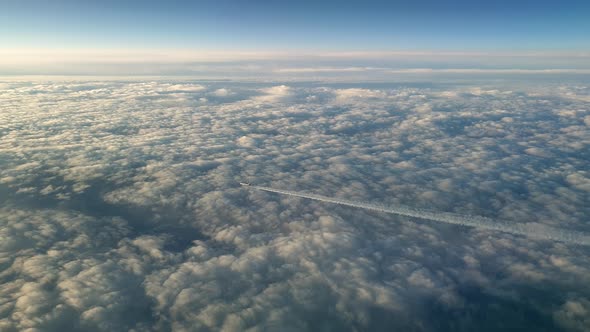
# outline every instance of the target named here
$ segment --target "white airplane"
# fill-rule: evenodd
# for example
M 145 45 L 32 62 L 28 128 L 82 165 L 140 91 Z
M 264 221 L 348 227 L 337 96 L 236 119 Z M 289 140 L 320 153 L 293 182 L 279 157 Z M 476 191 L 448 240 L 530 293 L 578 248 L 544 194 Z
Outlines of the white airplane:
M 242 186 L 250 186 L 250 183 L 240 182 L 239 184 Z

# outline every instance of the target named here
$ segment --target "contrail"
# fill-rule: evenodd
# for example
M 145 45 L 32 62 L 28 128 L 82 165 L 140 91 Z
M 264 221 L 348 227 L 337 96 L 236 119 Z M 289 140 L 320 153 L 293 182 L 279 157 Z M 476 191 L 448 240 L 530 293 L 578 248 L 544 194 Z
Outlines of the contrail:
M 552 240 L 583 245 L 590 245 L 590 236 L 580 232 L 557 229 L 551 227 L 538 224 L 530 224 L 510 223 L 479 216 L 462 215 L 444 212 L 437 212 L 414 208 L 400 205 L 396 206 L 388 206 L 348 200 L 328 197 L 319 195 L 252 185 L 245 183 L 239 183 L 243 186 L 254 189 L 286 195 L 359 208 L 417 218 L 451 224 L 466 226 L 515 234 L 522 235 L 535 238 Z

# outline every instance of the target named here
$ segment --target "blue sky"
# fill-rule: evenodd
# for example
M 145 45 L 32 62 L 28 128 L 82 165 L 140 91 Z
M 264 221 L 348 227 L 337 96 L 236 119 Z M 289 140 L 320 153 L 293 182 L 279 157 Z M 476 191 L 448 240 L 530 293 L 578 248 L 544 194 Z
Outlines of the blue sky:
M 214 1 L 134 1 L 80 1 L 60 0 L 50 1 L 11 0 L 2 2 L 0 12 L 0 38 L 4 48 L 140 48 L 161 49 L 172 48 L 234 50 L 318 49 L 325 50 L 514 50 L 590 50 L 590 2 L 573 0 L 559 1 L 437 1 L 433 0 L 411 1 L 259 1 L 218 0 Z

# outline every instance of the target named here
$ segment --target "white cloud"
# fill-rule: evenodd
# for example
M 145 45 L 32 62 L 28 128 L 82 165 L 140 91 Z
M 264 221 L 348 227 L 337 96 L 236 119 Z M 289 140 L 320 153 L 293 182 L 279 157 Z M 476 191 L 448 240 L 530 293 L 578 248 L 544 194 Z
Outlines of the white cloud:
M 245 136 L 241 136 L 237 141 L 238 144 L 245 147 L 252 147 L 256 146 L 257 143 L 255 139 L 251 137 Z
M 362 72 L 380 70 L 384 70 L 384 68 L 362 67 L 308 67 L 304 68 L 280 68 L 275 70 L 275 72 L 280 73 L 329 73 L 350 72 Z
M 273 103 L 281 101 L 288 97 L 293 93 L 290 87 L 285 85 L 278 85 L 272 87 L 261 89 L 263 95 L 252 98 L 255 103 Z
M 358 88 L 350 88 L 346 89 L 339 89 L 334 91 L 337 101 L 345 103 L 358 101 L 363 99 L 378 98 L 387 98 L 388 96 L 386 92 L 378 90 L 374 90 Z
M 214 91 L 213 94 L 218 97 L 225 97 L 231 94 L 231 91 L 229 89 L 223 88 L 221 88 Z
M 571 174 L 567 175 L 566 180 L 568 183 L 578 189 L 590 192 L 590 177 L 586 174 L 583 172 L 578 172 Z

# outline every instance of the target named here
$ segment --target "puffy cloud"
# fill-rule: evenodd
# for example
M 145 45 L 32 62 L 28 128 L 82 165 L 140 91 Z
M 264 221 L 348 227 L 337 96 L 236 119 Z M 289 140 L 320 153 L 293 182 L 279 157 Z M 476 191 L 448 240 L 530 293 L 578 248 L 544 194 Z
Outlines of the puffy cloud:
M 344 103 L 348 102 L 352 102 L 365 99 L 385 98 L 389 96 L 384 91 L 367 89 L 359 88 L 350 88 L 346 89 L 339 89 L 335 91 L 337 101 L 344 102 Z
M 214 95 L 220 97 L 225 97 L 231 94 L 231 91 L 228 89 L 224 88 L 220 88 L 214 91 L 213 92 Z
M 254 330 L 465 330 L 512 328 L 586 330 L 590 287 L 589 248 L 422 221 L 246 190 L 237 185 L 242 181 L 352 199 L 425 208 L 587 231 L 588 203 L 587 147 L 590 143 L 585 100 L 590 91 L 577 85 L 485 84 L 325 84 L 199 83 L 178 81 L 50 82 L 3 82 L 0 99 L 0 205 L 0 330 L 161 331 Z
M 285 85 L 275 86 L 261 89 L 261 92 L 265 94 L 255 97 L 254 101 L 258 103 L 270 103 L 277 102 L 283 100 L 287 97 L 290 96 L 292 91 L 290 87 Z
M 256 146 L 257 143 L 255 139 L 251 137 L 245 136 L 241 136 L 237 141 L 238 144 L 245 147 L 252 147 Z
M 571 174 L 566 177 L 566 181 L 570 184 L 576 188 L 589 192 L 590 192 L 590 177 L 587 176 L 589 175 L 585 175 L 584 176 L 585 172 L 578 172 Z
M 570 299 L 561 306 L 559 310 L 554 313 L 554 316 L 560 325 L 573 331 L 584 331 L 590 329 L 590 319 L 588 318 L 590 315 L 590 301 L 586 299 Z

